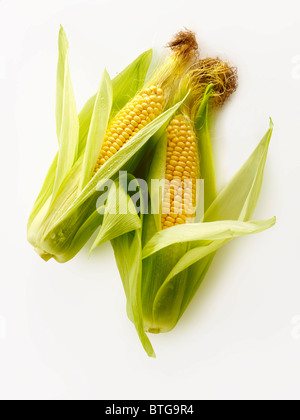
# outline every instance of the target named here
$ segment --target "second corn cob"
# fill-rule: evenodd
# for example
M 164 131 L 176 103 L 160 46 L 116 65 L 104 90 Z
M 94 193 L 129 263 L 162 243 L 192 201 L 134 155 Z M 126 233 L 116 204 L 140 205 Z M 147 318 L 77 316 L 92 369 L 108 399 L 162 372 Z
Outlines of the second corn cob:
M 164 229 L 179 224 L 184 224 L 188 218 L 193 217 L 193 210 L 196 204 L 196 182 L 200 177 L 200 173 L 198 151 L 197 140 L 191 124 L 183 115 L 179 115 L 173 119 L 168 128 L 167 140 L 166 177 L 167 185 L 165 189 L 162 207 L 162 228 Z
M 181 113 L 174 118 L 169 125 L 167 131 L 167 149 L 165 173 L 166 183 L 162 206 L 162 210 L 161 225 L 163 229 L 193 221 L 195 214 L 197 203 L 197 180 L 199 180 L 201 175 L 200 168 L 200 159 L 198 147 L 198 142 L 194 128 L 194 122 L 196 113 L 204 93 L 205 89 L 208 85 L 214 85 L 211 94 L 211 106 L 218 107 L 224 104 L 227 98 L 235 91 L 237 84 L 237 78 L 235 69 L 219 59 L 207 58 L 196 63 L 183 80 L 183 85 L 185 89 L 191 88 L 191 93 Z

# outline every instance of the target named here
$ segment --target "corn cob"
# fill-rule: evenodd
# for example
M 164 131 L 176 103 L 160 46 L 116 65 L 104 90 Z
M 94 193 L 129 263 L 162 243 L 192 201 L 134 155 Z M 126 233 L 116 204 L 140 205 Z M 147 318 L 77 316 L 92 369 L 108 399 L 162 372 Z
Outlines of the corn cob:
M 168 137 L 166 167 L 166 186 L 164 194 L 164 198 L 162 208 L 162 229 L 171 227 L 175 225 L 186 223 L 187 219 L 193 216 L 192 212 L 196 204 L 196 181 L 200 176 L 197 141 L 196 136 L 190 122 L 182 114 L 173 119 L 168 128 Z M 187 185 L 189 181 L 190 185 Z
M 197 138 L 194 129 L 193 122 L 205 89 L 210 84 L 214 85 L 211 96 L 211 105 L 214 107 L 219 107 L 224 104 L 226 100 L 236 89 L 237 83 L 236 69 L 218 59 L 208 58 L 199 61 L 189 72 L 184 79 L 183 83 L 183 89 L 191 88 L 191 93 L 185 105 L 184 110 L 172 120 L 168 127 L 167 134 L 167 149 L 165 173 L 166 180 L 162 205 L 161 228 L 165 229 L 180 224 L 184 224 L 194 219 L 195 215 L 195 208 L 197 204 L 197 198 L 196 193 L 197 181 L 200 177 L 200 163 Z
M 117 114 L 115 118 L 111 122 L 107 130 L 101 151 L 96 164 L 95 171 L 96 173 L 100 168 L 100 167 L 137 133 L 149 123 L 162 113 L 164 107 L 165 101 L 164 93 L 162 89 L 154 85 L 153 85 L 143 90 L 132 100 L 125 106 L 121 112 Z
M 189 67 L 193 65 L 198 55 L 198 45 L 193 32 L 187 30 L 178 33 L 168 45 L 172 52 L 170 56 L 153 77 L 149 84 L 126 105 L 113 119 L 108 126 L 101 150 L 95 166 L 94 173 L 95 173 L 136 134 L 143 128 L 161 114 L 165 108 L 172 91 L 177 87 L 176 85 Z

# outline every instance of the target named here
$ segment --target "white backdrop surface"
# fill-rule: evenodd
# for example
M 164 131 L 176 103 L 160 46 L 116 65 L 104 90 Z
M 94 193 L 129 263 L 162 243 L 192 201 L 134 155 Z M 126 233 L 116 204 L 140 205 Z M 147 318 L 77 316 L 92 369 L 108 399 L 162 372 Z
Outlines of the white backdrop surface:
M 298 399 L 300 394 L 300 288 L 299 255 L 300 102 L 300 4 L 298 0 L 281 2 L 254 0 L 247 3 L 236 0 L 221 1 L 178 0 L 150 1 L 1 0 L 0 5 L 0 112 L 1 134 L 0 173 L 1 184 L 0 301 L 0 398 L 73 399 Z M 110 244 L 104 245 L 88 258 L 88 247 L 68 264 L 60 265 L 53 261 L 43 262 L 26 241 L 26 222 L 34 200 L 57 147 L 55 127 L 55 85 L 59 23 L 64 26 L 70 42 L 70 69 L 78 110 L 97 89 L 105 65 L 112 77 L 144 50 L 163 46 L 178 29 L 186 26 L 196 31 L 203 56 L 213 55 L 229 60 L 239 68 L 239 89 L 219 116 L 213 137 L 219 188 L 223 187 L 252 151 L 268 127 L 270 115 L 275 125 L 268 158 L 262 192 L 254 218 L 278 217 L 277 226 L 257 236 L 238 239 L 220 250 L 200 290 L 175 330 L 168 334 L 151 337 L 158 359 L 148 359 L 125 312 L 125 299 Z

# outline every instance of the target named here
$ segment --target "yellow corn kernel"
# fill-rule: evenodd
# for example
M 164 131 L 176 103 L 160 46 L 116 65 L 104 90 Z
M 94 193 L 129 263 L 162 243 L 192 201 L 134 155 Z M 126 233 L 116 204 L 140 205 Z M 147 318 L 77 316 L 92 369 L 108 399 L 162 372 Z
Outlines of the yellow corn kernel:
M 200 177 L 200 170 L 197 141 L 196 136 L 189 120 L 182 115 L 179 115 L 172 120 L 168 128 L 167 133 L 168 137 L 166 167 L 167 181 L 162 206 L 162 220 L 161 218 L 162 229 L 164 229 L 177 225 L 186 223 L 187 219 L 193 218 L 192 210 L 196 205 L 196 182 Z M 190 185 L 185 189 L 185 180 L 190 180 Z M 164 210 L 171 209 L 169 213 Z
M 164 107 L 163 90 L 156 86 L 151 86 L 143 90 L 126 105 L 113 119 L 108 126 L 102 146 L 94 171 L 95 174 L 106 161 L 111 157 L 135 135 L 144 127 L 162 113 Z

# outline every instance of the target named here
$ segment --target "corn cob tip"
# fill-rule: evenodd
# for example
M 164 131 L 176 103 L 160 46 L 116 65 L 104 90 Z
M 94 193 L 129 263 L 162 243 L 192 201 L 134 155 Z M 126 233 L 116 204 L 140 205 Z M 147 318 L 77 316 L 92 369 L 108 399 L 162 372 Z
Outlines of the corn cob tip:
M 183 31 L 181 31 L 177 33 L 171 41 L 167 45 L 168 49 L 169 47 L 173 53 L 179 56 L 183 55 L 189 57 L 198 55 L 198 45 L 195 34 L 193 31 L 186 29 Z
M 206 58 L 198 61 L 193 67 L 190 72 L 192 88 L 194 92 L 201 91 L 210 84 L 214 85 L 211 96 L 212 100 L 212 105 L 215 107 L 219 107 L 223 105 L 232 93 L 234 93 L 237 88 L 238 83 L 237 68 L 232 66 L 218 58 Z

